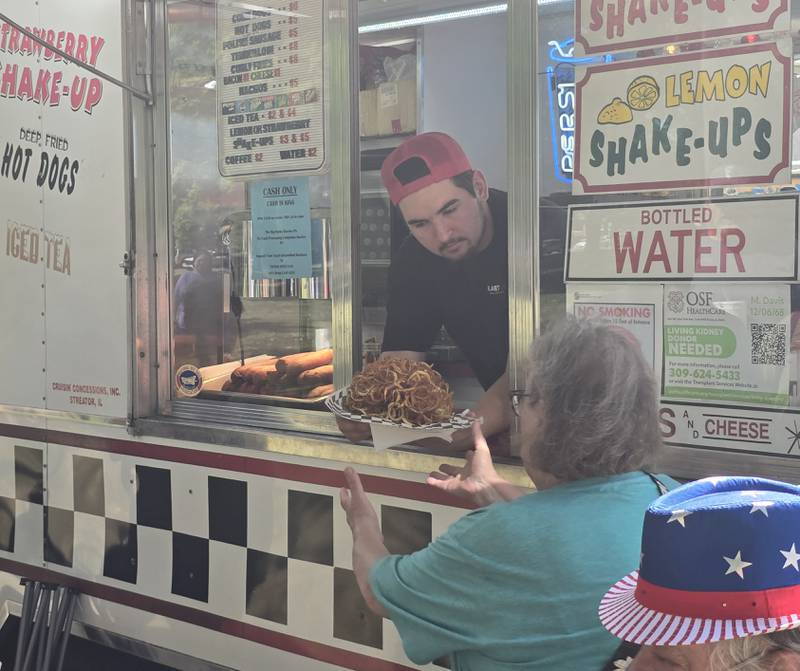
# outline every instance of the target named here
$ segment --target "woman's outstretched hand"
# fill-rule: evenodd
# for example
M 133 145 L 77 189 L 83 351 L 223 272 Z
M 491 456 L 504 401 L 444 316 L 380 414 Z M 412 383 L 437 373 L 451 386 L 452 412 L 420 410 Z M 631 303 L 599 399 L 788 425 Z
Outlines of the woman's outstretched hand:
M 432 486 L 465 499 L 479 507 L 499 501 L 509 500 L 522 494 L 497 474 L 493 464 L 491 454 L 479 422 L 475 422 L 472 426 L 474 446 L 466 455 L 466 462 L 463 467 L 441 464 L 438 471 L 430 473 L 426 482 Z

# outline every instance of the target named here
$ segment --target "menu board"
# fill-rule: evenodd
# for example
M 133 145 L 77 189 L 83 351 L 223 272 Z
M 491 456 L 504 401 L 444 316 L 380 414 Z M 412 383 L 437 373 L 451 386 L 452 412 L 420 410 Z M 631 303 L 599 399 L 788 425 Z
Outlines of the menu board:
M 225 177 L 271 174 L 309 174 L 321 171 L 325 163 L 324 38 L 323 0 L 252 0 L 241 7 L 219 4 L 217 12 L 217 112 L 219 171 Z
M 665 190 L 724 185 L 790 182 L 792 52 L 789 40 L 699 52 L 689 52 L 678 55 L 589 66 L 577 84 L 577 108 L 579 112 L 573 190 L 577 193 L 599 193 L 645 190 Z

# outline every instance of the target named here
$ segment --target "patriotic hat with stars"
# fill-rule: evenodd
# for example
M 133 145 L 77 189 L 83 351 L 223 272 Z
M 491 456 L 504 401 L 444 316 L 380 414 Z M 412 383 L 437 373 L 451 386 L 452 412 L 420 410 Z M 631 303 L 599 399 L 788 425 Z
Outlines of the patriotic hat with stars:
M 647 510 L 644 521 L 640 567 L 613 586 L 601 601 L 599 613 L 603 625 L 614 635 L 628 642 L 643 645 L 691 645 L 762 634 L 800 626 L 800 487 L 767 479 L 732 477 L 716 477 L 689 483 L 657 499 Z

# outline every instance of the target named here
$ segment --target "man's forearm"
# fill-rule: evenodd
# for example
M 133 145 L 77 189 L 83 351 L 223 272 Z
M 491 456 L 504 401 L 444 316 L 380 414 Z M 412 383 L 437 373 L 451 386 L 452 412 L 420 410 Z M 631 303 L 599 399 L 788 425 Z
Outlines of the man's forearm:
M 358 585 L 368 607 L 375 613 L 384 617 L 388 616 L 385 610 L 376 599 L 369 584 L 369 576 L 373 566 L 381 559 L 389 555 L 389 551 L 385 547 L 380 529 L 374 524 L 357 525 L 353 530 L 353 569 Z
M 508 374 L 504 373 L 484 394 L 472 411 L 474 415 L 482 419 L 482 429 L 485 436 L 490 437 L 505 430 L 510 427 L 513 412 L 510 406 Z M 463 450 L 472 448 L 472 433 L 470 429 L 463 429 L 453 434 L 452 447 L 457 450 Z
M 513 411 L 510 404 L 508 372 L 506 372 L 491 386 L 481 398 L 474 410 L 475 414 L 484 418 L 482 427 L 485 435 L 490 436 L 507 429 L 511 424 Z

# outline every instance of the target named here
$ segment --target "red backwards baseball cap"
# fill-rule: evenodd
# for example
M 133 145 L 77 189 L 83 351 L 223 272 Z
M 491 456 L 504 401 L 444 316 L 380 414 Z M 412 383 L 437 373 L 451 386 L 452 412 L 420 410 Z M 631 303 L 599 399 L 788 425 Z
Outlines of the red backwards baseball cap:
M 445 180 L 472 169 L 469 160 L 458 143 L 448 135 L 438 132 L 430 132 L 411 137 L 394 150 L 385 160 L 381 169 L 381 176 L 392 203 L 396 205 L 404 198 L 432 184 Z

